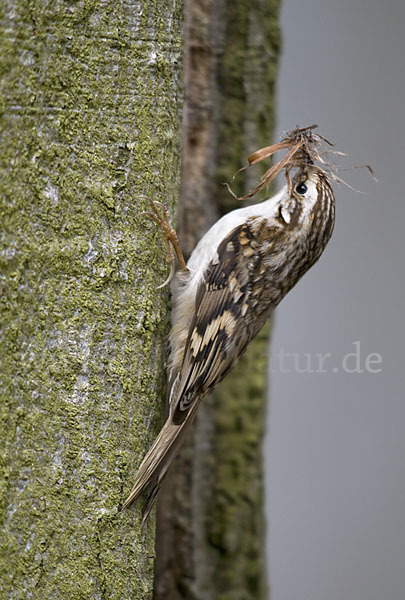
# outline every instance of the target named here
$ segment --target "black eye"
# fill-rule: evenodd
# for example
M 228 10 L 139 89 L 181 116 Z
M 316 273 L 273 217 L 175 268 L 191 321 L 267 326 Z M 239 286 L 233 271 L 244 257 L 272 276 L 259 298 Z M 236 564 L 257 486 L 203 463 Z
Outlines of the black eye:
M 298 194 L 303 195 L 306 193 L 308 188 L 307 187 L 305 183 L 302 182 L 298 184 L 297 185 L 295 189 L 295 190 Z

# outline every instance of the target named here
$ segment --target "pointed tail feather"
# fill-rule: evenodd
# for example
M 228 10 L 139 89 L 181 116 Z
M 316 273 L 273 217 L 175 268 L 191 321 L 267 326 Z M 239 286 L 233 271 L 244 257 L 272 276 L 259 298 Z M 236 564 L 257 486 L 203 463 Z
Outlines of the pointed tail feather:
M 155 501 L 162 482 L 177 451 L 182 442 L 185 427 L 188 423 L 188 419 L 179 425 L 175 425 L 169 417 L 150 449 L 143 460 L 137 472 L 135 482 L 132 490 L 128 497 L 123 504 L 123 509 L 129 507 L 145 489 L 153 483 L 144 512 L 143 522 L 145 521 Z

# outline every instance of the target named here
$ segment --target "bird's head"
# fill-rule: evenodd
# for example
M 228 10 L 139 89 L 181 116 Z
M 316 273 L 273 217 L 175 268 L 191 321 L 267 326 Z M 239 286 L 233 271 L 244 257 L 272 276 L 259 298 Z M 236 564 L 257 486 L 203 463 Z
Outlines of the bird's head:
M 323 221 L 329 222 L 330 216 L 333 220 L 334 214 L 334 195 L 326 173 L 316 166 L 309 162 L 297 168 L 295 173 L 292 178 L 287 170 L 286 174 L 287 184 L 285 188 L 285 193 L 280 199 L 280 215 L 288 226 L 295 227 L 301 227 L 306 228 L 315 225 L 321 226 Z

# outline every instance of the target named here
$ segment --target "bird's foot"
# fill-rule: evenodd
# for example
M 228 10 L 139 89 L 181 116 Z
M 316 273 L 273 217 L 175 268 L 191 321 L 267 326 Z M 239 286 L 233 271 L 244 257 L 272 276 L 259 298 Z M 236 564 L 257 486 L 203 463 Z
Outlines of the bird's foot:
M 182 271 L 187 271 L 186 263 L 182 252 L 177 234 L 174 228 L 171 226 L 167 210 L 161 202 L 144 197 L 149 201 L 151 208 L 151 212 L 142 212 L 141 215 L 145 215 L 152 219 L 159 227 L 162 230 L 166 247 L 166 261 L 170 266 L 170 274 L 164 283 L 158 286 L 157 290 L 162 288 L 169 284 L 175 273 L 173 248 Z

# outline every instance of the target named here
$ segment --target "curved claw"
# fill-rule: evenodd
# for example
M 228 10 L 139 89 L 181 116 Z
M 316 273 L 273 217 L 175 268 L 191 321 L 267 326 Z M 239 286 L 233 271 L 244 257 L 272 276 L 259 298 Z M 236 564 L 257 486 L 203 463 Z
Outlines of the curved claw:
M 146 211 L 140 211 L 142 212 L 138 213 L 138 216 L 147 216 L 147 217 L 152 219 L 155 220 L 155 215 L 153 213 Z
M 150 200 L 150 203 L 154 205 L 157 205 L 163 209 L 165 213 L 167 212 L 162 202 L 155 200 Z
M 171 281 L 172 280 L 175 273 L 175 268 L 174 263 L 173 261 L 170 265 L 170 272 L 168 277 L 163 283 L 156 287 L 157 290 L 161 289 L 168 285 Z

